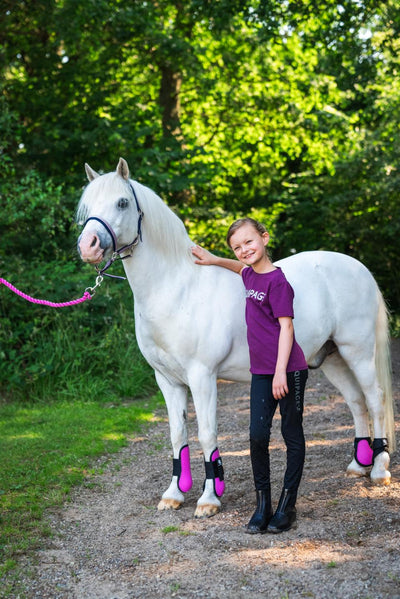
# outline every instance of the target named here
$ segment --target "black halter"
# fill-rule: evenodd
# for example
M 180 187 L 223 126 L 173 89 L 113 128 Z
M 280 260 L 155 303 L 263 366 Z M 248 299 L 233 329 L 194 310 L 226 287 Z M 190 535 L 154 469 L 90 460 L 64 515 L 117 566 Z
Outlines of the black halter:
M 92 216 L 88 218 L 84 224 L 84 228 L 90 220 L 98 221 L 107 231 L 111 237 L 113 245 L 113 253 L 111 257 L 107 262 L 104 267 L 100 269 L 96 267 L 97 272 L 101 276 L 105 276 L 122 279 L 125 277 L 119 277 L 114 275 L 106 274 L 105 272 L 115 261 L 119 259 L 123 260 L 132 256 L 134 247 L 142 240 L 142 222 L 144 214 L 140 206 L 132 183 L 128 180 L 129 187 L 133 194 L 135 201 L 138 214 L 137 235 L 131 243 L 117 249 L 117 238 L 110 224 L 102 218 L 97 216 Z M 120 254 L 128 250 L 131 250 L 129 254 L 122 256 Z

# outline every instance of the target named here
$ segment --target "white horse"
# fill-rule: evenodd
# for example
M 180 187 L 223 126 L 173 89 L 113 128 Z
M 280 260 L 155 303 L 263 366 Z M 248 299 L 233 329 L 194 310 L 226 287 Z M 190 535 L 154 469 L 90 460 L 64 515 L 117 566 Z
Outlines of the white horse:
M 159 504 L 158 509 L 178 509 L 184 503 L 184 495 L 192 486 L 187 429 L 187 392 L 191 390 L 198 422 L 198 437 L 204 454 L 206 477 L 203 493 L 198 500 L 195 516 L 210 516 L 218 512 L 224 487 L 222 463 L 217 444 L 217 378 L 242 382 L 250 380 L 245 320 L 245 291 L 240 276 L 222 268 L 195 265 L 190 249 L 193 245 L 181 221 L 153 191 L 130 178 L 126 160 L 120 159 L 116 171 L 100 176 L 86 164 L 86 171 L 89 181 L 78 206 L 77 219 L 84 227 L 77 243 L 83 260 L 96 265 L 103 261 L 122 257 L 126 275 L 133 292 L 136 335 L 140 350 L 153 369 L 167 405 L 173 454 L 173 477 Z M 347 469 L 347 474 L 359 476 L 370 474 L 373 484 L 390 484 L 389 453 L 395 446 L 387 313 L 382 296 L 373 277 L 363 265 L 351 257 L 331 252 L 312 251 L 301 253 L 277 262 L 295 290 L 295 324 L 296 338 L 303 349 L 310 367 L 321 367 L 328 378 L 342 393 L 353 415 L 356 439 L 354 457 Z

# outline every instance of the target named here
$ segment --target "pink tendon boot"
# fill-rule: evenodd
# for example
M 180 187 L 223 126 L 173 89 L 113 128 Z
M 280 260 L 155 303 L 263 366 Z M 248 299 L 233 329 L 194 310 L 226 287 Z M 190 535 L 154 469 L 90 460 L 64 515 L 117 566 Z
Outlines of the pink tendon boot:
M 373 461 L 373 450 L 371 446 L 371 438 L 367 437 L 368 438 L 355 438 L 354 445 L 354 455 L 355 459 L 360 466 L 364 467 L 368 467 L 372 465 Z
M 223 495 L 225 489 L 224 476 L 224 472 L 222 464 L 222 460 L 220 456 L 218 448 L 217 448 L 210 454 L 210 461 L 205 461 L 206 479 L 213 479 L 214 491 L 218 498 Z
M 185 445 L 180 449 L 179 458 L 173 458 L 173 476 L 177 476 L 178 481 L 177 482 L 179 490 L 184 493 L 188 492 L 192 487 L 193 482 L 192 479 L 190 465 L 190 457 L 189 446 Z

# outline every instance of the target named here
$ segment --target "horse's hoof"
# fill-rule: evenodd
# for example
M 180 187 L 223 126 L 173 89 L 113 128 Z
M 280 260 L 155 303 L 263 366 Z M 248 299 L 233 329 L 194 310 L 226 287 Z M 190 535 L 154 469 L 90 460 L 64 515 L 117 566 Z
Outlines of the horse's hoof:
M 346 472 L 346 476 L 349 477 L 365 477 L 368 475 L 368 471 L 366 467 L 360 466 L 354 458 L 351 463 L 348 466 Z
M 196 509 L 194 514 L 195 518 L 202 518 L 211 517 L 217 514 L 220 510 L 220 506 L 213 504 L 204 504 L 202 505 L 198 505 Z
M 379 475 L 375 477 L 371 475 L 371 481 L 374 485 L 381 486 L 385 486 L 390 485 L 391 481 L 391 476 L 390 472 L 387 471 L 384 475 Z
M 367 476 L 367 472 L 364 470 L 359 470 L 351 468 L 348 468 L 346 471 L 346 477 L 365 477 Z
M 175 499 L 170 499 L 164 498 L 166 499 L 161 499 L 158 505 L 158 509 L 159 511 L 170 510 L 177 510 L 181 508 L 183 504 L 179 501 Z
M 374 461 L 374 465 L 371 471 L 371 480 L 372 484 L 377 485 L 389 485 L 391 481 L 391 475 L 388 469 L 390 463 L 390 459 L 389 455 L 386 451 L 382 452 L 376 456 Z

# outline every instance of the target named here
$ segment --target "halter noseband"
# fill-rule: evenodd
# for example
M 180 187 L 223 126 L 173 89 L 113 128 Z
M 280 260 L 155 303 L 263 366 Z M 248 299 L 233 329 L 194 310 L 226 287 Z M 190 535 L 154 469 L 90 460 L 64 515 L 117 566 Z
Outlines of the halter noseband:
M 106 274 L 105 271 L 118 259 L 123 260 L 132 256 L 134 247 L 142 240 L 142 231 L 141 227 L 144 213 L 140 207 L 132 182 L 128 181 L 129 187 L 133 194 L 135 201 L 138 214 L 137 235 L 131 243 L 117 249 L 117 238 L 110 224 L 99 216 L 92 216 L 87 219 L 83 226 L 84 228 L 90 220 L 94 220 L 100 223 L 107 231 L 111 237 L 113 245 L 113 254 L 102 269 L 95 267 L 100 277 L 104 275 L 113 278 L 125 278 L 114 275 Z M 129 254 L 122 256 L 120 254 L 128 250 L 131 250 Z

